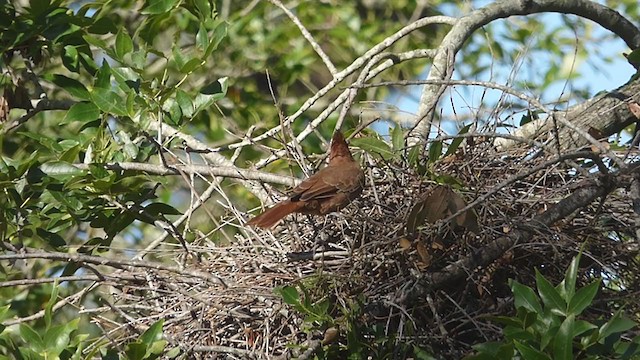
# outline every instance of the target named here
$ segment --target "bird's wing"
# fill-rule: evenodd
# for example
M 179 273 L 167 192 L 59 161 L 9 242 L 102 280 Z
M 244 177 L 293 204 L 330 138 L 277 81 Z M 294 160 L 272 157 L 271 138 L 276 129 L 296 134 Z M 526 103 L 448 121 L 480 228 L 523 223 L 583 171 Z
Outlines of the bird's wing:
M 292 200 L 308 201 L 309 200 L 320 200 L 329 198 L 338 192 L 337 188 L 330 179 L 333 178 L 332 173 L 332 169 L 329 167 L 325 167 L 315 174 L 305 180 L 293 190 Z
M 329 198 L 338 193 L 347 193 L 351 192 L 360 185 L 361 170 L 356 166 L 351 167 L 337 166 L 329 166 L 324 168 L 300 184 L 294 191 L 294 195 L 291 199 L 304 201 L 313 200 L 321 200 Z

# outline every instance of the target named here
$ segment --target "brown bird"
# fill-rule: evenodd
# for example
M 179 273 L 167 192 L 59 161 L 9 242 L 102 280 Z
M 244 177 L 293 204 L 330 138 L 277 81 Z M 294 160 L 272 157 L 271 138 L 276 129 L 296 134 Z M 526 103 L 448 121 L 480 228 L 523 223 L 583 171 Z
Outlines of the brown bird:
M 263 228 L 269 228 L 275 225 L 286 216 L 292 213 L 323 215 L 341 209 L 361 193 L 364 183 L 364 173 L 358 164 L 353 159 L 343 135 L 340 131 L 335 131 L 331 143 L 328 165 L 302 182 L 302 183 L 292 190 L 292 194 L 289 199 L 281 202 L 250 220 L 247 224 Z

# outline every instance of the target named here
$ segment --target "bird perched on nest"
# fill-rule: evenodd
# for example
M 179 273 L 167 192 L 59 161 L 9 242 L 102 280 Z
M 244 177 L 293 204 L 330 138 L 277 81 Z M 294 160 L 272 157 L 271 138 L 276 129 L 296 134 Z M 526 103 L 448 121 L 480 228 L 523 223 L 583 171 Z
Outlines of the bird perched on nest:
M 353 159 L 343 135 L 340 131 L 335 131 L 331 142 L 328 165 L 305 180 L 293 190 L 289 199 L 281 202 L 250 220 L 247 224 L 263 228 L 269 228 L 275 225 L 288 214 L 295 213 L 321 215 L 340 210 L 361 193 L 364 183 L 364 174 L 358 163 Z

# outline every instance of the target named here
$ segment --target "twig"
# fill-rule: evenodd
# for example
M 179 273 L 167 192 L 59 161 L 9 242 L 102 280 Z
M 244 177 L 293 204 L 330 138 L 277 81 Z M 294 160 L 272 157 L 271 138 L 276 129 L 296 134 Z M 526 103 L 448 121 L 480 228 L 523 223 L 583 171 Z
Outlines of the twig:
M 321 47 L 302 23 L 298 17 L 294 14 L 285 6 L 278 0 L 268 0 L 273 4 L 281 9 L 291 20 L 299 29 L 304 37 L 309 43 L 314 50 L 322 60 L 329 71 L 334 77 L 337 73 L 337 69 L 325 52 L 323 51 Z
M 295 186 L 300 181 L 292 177 L 251 170 L 242 169 L 234 166 L 227 167 L 223 166 L 218 167 L 214 166 L 198 165 L 171 165 L 171 167 L 167 167 L 161 164 L 138 163 L 130 162 L 119 162 L 117 163 L 72 164 L 77 168 L 83 170 L 88 170 L 90 166 L 101 166 L 109 170 L 120 170 L 118 171 L 132 170 L 144 172 L 156 175 L 180 175 L 182 172 L 188 174 L 208 174 L 213 176 L 217 176 L 247 180 L 257 180 L 265 182 L 290 186 Z
M 198 271 L 182 270 L 175 267 L 167 266 L 162 264 L 144 261 L 136 260 L 112 259 L 104 257 L 94 256 L 79 254 L 74 254 L 55 252 L 48 252 L 36 251 L 32 249 L 26 249 L 26 252 L 11 254 L 0 254 L 0 260 L 33 259 L 41 259 L 56 260 L 81 264 L 86 263 L 90 264 L 103 265 L 121 269 L 125 267 L 137 267 L 169 272 L 202 279 L 211 283 L 228 287 L 228 285 L 219 277 Z

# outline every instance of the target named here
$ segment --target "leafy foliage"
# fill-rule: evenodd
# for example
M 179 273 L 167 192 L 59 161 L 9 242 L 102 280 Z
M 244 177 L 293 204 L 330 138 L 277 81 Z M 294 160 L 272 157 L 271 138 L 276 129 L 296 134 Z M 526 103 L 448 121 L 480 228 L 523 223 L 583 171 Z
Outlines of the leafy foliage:
M 536 269 L 536 285 L 537 291 L 514 280 L 510 283 L 514 298 L 514 305 L 517 311 L 515 316 L 501 316 L 488 318 L 503 325 L 504 341 L 480 344 L 473 346 L 478 353 L 466 359 L 512 359 L 515 355 L 527 359 L 564 359 L 585 358 L 592 359 L 603 358 L 610 359 L 614 358 L 629 359 L 640 354 L 640 338 L 635 338 L 631 341 L 625 339 L 624 333 L 637 326 L 636 322 L 624 317 L 622 309 L 617 309 L 596 324 L 580 319 L 580 315 L 592 304 L 601 285 L 602 280 L 598 278 L 580 289 L 576 288 L 580 254 L 574 258 L 566 272 L 564 280 L 555 287 Z

